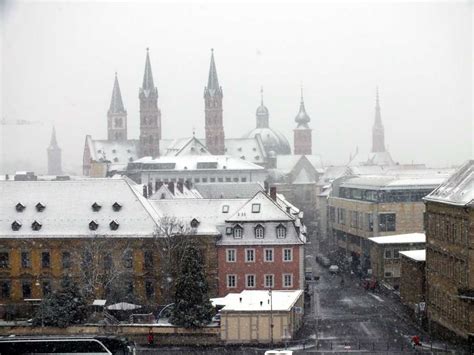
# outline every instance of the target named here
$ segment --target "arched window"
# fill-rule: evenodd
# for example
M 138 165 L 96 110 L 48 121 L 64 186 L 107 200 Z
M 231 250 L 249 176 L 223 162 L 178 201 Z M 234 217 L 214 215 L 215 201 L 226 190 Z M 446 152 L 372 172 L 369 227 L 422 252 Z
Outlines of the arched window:
M 286 227 L 284 225 L 280 224 L 279 224 L 276 229 L 276 232 L 277 238 L 281 239 L 286 238 Z
M 233 235 L 234 239 L 242 239 L 243 233 L 243 228 L 239 225 L 235 225 L 233 229 Z
M 255 228 L 255 238 L 258 239 L 263 239 L 264 237 L 264 227 L 262 225 L 258 224 Z

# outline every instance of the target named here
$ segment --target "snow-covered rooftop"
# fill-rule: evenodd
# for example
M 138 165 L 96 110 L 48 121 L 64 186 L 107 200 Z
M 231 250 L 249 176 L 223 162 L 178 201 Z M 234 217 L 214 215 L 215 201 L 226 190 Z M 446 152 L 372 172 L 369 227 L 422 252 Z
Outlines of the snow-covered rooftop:
M 93 140 L 90 136 L 86 136 L 86 143 L 89 147 L 91 158 L 96 161 L 109 161 L 113 165 L 124 167 L 130 162 L 137 159 L 138 155 L 138 149 L 139 141 L 132 139 L 123 141 Z M 118 170 L 112 167 L 108 170 Z
M 364 176 L 357 176 L 351 177 L 341 183 L 341 187 L 372 189 L 377 190 L 381 189 L 386 190 L 415 189 L 434 189 L 444 181 L 446 177 L 445 175 L 428 176 L 424 175 L 417 177 L 412 176 L 376 175 L 366 175 Z
M 218 227 L 225 224 L 225 220 L 243 206 L 249 199 L 206 199 L 192 198 L 194 199 L 156 200 L 149 200 L 152 206 L 156 209 L 159 214 L 170 217 L 174 217 L 183 222 L 189 224 L 195 218 L 199 223 L 197 227 L 193 232 L 198 235 L 217 235 L 221 234 Z
M 240 293 L 228 293 L 225 297 L 210 299 L 214 306 L 224 306 L 220 312 L 250 311 L 253 312 L 258 312 L 262 311 L 266 312 L 273 311 L 290 311 L 295 305 L 298 300 L 302 295 L 303 291 L 301 290 L 272 290 L 271 297 L 269 290 L 245 290 Z
M 295 217 L 286 212 L 280 205 L 269 197 L 262 191 L 258 193 L 242 207 L 229 218 L 227 218 L 227 221 L 232 222 L 267 221 L 293 221 Z
M 426 197 L 425 200 L 461 206 L 474 206 L 474 160 L 469 160 L 464 164 L 452 175 L 443 183 Z
M 257 164 L 261 164 L 265 163 L 266 159 L 266 154 L 261 137 L 258 135 L 254 137 L 242 138 L 228 138 L 224 140 L 226 154 L 243 160 Z
M 422 243 L 426 243 L 426 238 L 425 233 L 410 233 L 408 234 L 401 234 L 386 236 L 369 238 L 369 240 L 377 244 L 403 244 Z
M 249 198 L 253 197 L 256 193 L 263 190 L 262 184 L 258 182 L 241 182 L 237 183 L 198 183 L 194 185 L 196 190 L 201 194 L 203 198 L 214 199 L 243 198 Z
M 158 215 L 143 197 L 139 194 L 123 179 L 84 179 L 82 180 L 56 181 L 0 181 L 0 237 L 7 238 L 32 238 L 36 237 L 49 238 L 61 238 L 105 235 L 112 237 L 152 236 Z M 41 225 L 38 230 L 33 230 L 32 226 L 35 221 Z M 13 230 L 12 225 L 16 221 L 20 227 L 17 231 Z M 89 229 L 91 222 L 97 223 L 97 228 L 93 230 Z M 110 224 L 114 221 L 118 224 L 118 228 L 112 229 Z M 16 207 L 19 203 L 25 207 L 20 212 Z M 101 207 L 96 210 L 91 206 L 95 204 Z M 44 208 L 37 209 L 39 202 Z M 116 202 L 119 206 L 114 208 Z
M 185 171 L 196 170 L 200 171 L 213 170 L 264 170 L 264 168 L 260 166 L 244 160 L 224 155 L 217 155 L 207 156 L 164 156 L 154 159 L 150 157 L 144 157 L 133 162 L 135 164 L 140 163 L 144 165 L 144 169 L 151 170 L 157 170 L 164 171 L 168 170 L 177 171 Z
M 400 255 L 401 254 L 415 261 L 426 261 L 426 249 L 421 249 L 419 250 L 414 250 L 404 251 L 400 251 Z

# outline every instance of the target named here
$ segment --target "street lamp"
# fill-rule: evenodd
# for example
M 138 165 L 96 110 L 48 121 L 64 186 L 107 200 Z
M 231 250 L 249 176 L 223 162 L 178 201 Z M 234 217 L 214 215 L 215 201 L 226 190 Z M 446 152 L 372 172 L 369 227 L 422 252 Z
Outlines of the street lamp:
M 272 298 L 272 290 L 270 287 L 269 291 L 270 303 L 270 330 L 271 344 L 273 348 L 273 315 Z

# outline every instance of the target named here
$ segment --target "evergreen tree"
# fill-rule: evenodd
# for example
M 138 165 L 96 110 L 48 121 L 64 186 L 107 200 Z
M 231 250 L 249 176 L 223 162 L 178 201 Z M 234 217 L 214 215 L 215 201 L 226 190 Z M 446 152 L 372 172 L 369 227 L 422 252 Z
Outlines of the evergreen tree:
M 39 326 L 37 325 L 64 327 L 74 324 L 78 324 L 85 320 L 87 315 L 86 308 L 86 302 L 82 294 L 76 284 L 69 278 L 64 278 L 61 283 L 61 289 L 52 293 L 43 299 L 41 304 L 33 320 L 33 324 Z
M 202 256 L 196 246 L 191 245 L 186 248 L 180 267 L 181 271 L 177 279 L 176 286 L 176 290 L 174 300 L 175 304 L 169 321 L 173 324 L 187 328 L 202 326 L 210 322 L 214 313 L 213 307 L 208 296 L 208 287 L 203 268 Z

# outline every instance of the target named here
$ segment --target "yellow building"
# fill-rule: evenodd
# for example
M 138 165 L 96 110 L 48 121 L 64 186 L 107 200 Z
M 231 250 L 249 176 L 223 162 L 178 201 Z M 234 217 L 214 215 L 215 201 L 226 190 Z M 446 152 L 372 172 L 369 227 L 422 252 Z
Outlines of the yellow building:
M 286 291 L 275 290 L 270 291 L 262 290 L 245 290 L 240 293 L 231 293 L 222 298 L 217 298 L 212 300 L 214 305 L 218 308 L 223 307 L 220 311 L 221 319 L 221 340 L 228 344 L 253 343 L 282 343 L 292 339 L 302 324 L 304 309 L 303 290 Z
M 426 204 L 426 234 L 427 238 L 426 255 L 427 309 L 432 329 L 439 329 L 445 334 L 453 334 L 469 340 L 472 345 L 474 341 L 474 255 L 473 249 L 474 241 L 474 160 L 470 160 L 461 167 L 448 179 L 429 195 L 425 198 Z
M 163 226 L 163 216 L 140 193 L 141 187 L 125 179 L 81 179 L 65 181 L 0 181 L 0 291 L 0 303 L 4 305 L 3 311 L 13 315 L 19 313 L 26 300 L 38 300 L 59 286 L 64 277 L 70 277 L 77 281 L 83 291 L 91 298 L 128 298 L 144 304 L 154 304 L 163 302 L 163 286 L 165 278 L 162 265 L 167 260 L 162 247 L 165 239 L 159 228 Z M 211 294 L 217 291 L 217 255 L 215 247 L 216 235 L 199 235 L 199 246 L 203 252 L 205 267 L 209 278 Z M 186 225 L 189 221 L 179 221 Z
M 399 234 L 423 232 L 424 228 L 423 219 L 425 208 L 422 198 L 428 194 L 445 179 L 445 174 L 399 175 L 387 175 L 345 176 L 334 181 L 332 190 L 328 199 L 328 206 L 329 232 L 332 236 L 334 245 L 341 261 L 349 264 L 354 271 L 367 271 L 370 267 L 370 245 L 369 238 Z

